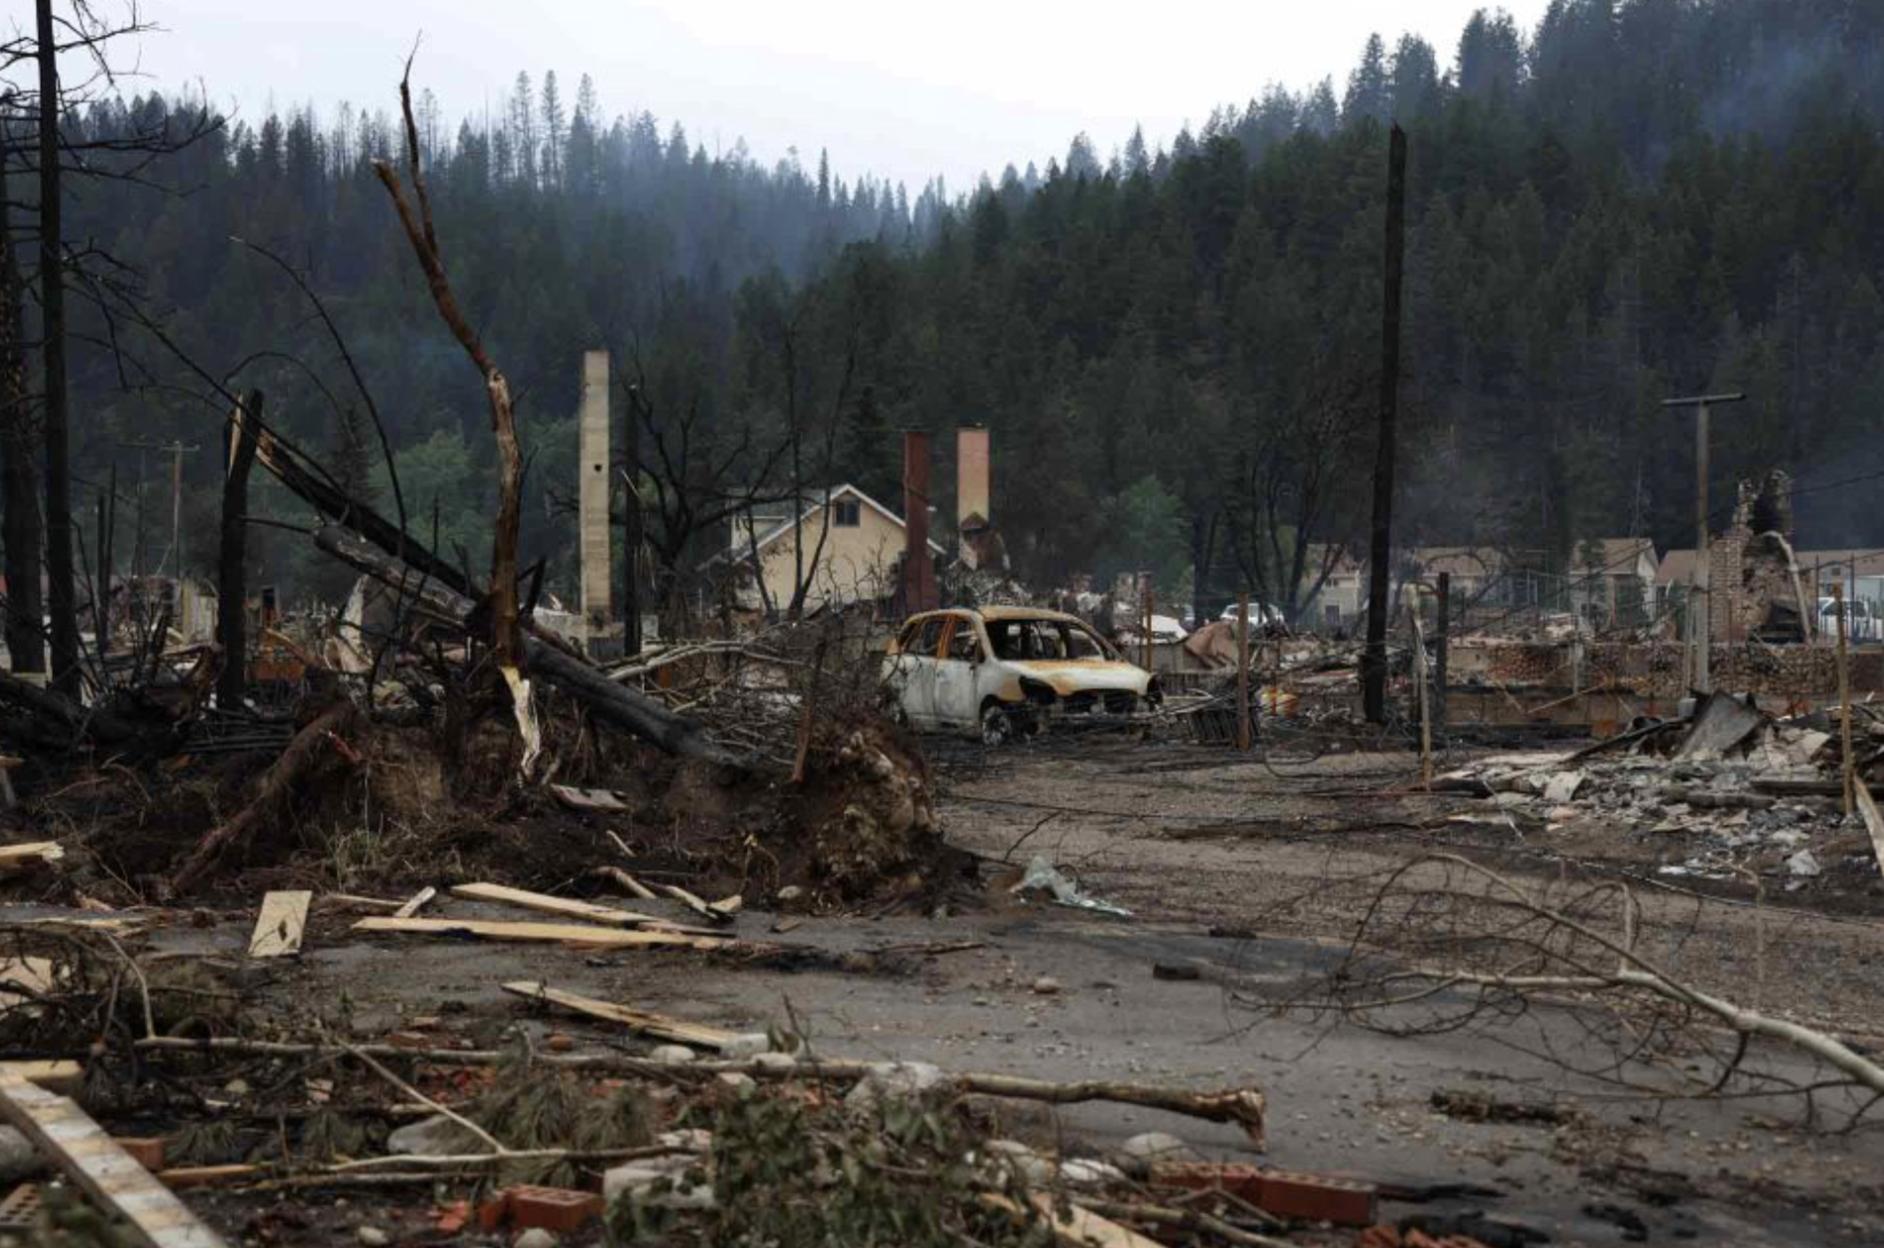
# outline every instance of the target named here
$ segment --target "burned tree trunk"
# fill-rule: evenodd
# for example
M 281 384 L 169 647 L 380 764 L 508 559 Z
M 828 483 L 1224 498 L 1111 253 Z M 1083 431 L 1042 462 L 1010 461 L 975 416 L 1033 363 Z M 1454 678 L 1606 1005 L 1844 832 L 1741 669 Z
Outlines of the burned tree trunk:
M 45 667 L 41 557 L 43 538 L 34 460 L 35 442 L 23 346 L 23 300 L 21 276 L 11 237 L 11 227 L 4 189 L 4 173 L 0 171 L 0 497 L 4 513 L 0 520 L 0 543 L 4 544 L 6 593 L 4 638 L 13 673 L 44 673 Z
M 493 535 L 490 600 L 490 640 L 498 668 L 518 668 L 523 653 L 517 579 L 522 461 L 508 383 L 460 309 L 446 275 L 422 169 L 422 155 L 412 108 L 409 75 L 399 84 L 407 145 L 408 168 L 417 208 L 407 201 L 399 175 L 388 161 L 376 160 L 373 167 L 392 199 L 402 225 L 426 279 L 437 310 L 484 379 L 499 456 L 499 507 Z
M 57 69 L 58 38 L 51 0 L 37 0 L 39 234 L 44 404 L 46 565 L 51 609 L 51 650 L 53 683 L 64 692 L 75 693 L 81 679 L 73 546 L 68 427 L 59 140 L 61 94 Z
M 246 584 L 247 482 L 255 460 L 257 432 L 247 419 L 262 412 L 265 398 L 260 390 L 251 390 L 229 419 L 222 502 L 216 635 L 225 658 L 217 689 L 218 702 L 224 709 L 240 707 L 246 694 Z

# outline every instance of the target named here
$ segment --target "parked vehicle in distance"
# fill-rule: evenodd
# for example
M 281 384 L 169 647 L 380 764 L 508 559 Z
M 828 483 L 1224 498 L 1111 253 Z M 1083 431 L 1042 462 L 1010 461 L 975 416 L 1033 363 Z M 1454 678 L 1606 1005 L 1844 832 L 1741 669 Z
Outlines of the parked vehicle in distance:
M 1249 605 L 1250 609 L 1250 620 L 1252 628 L 1259 628 L 1272 625 L 1282 625 L 1286 623 L 1286 616 L 1282 610 L 1272 605 L 1252 600 Z M 1239 615 L 1239 603 L 1233 602 L 1224 608 L 1218 619 L 1235 624 Z
M 1884 642 L 1884 618 L 1872 602 L 1863 598 L 1852 598 L 1845 601 L 1845 618 L 1846 634 L 1851 642 Z M 1818 602 L 1820 636 L 1836 640 L 1838 629 L 1837 606 L 1835 598 L 1822 597 Z
M 1038 732 L 1055 722 L 1124 723 L 1161 700 L 1154 675 L 1124 659 L 1115 648 L 1074 615 L 1030 608 L 987 607 L 976 610 L 948 609 L 910 617 L 891 646 L 884 663 L 884 687 L 898 716 L 916 729 L 979 736 L 986 744 L 1000 744 L 1019 734 Z

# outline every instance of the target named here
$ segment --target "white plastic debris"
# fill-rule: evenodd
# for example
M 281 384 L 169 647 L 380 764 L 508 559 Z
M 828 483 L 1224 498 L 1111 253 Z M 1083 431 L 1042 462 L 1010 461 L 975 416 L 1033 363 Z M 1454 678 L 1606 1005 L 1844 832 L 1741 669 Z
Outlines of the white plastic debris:
M 1815 855 L 1808 849 L 1804 849 L 1786 859 L 1788 870 L 1794 877 L 1807 878 L 1816 877 L 1821 874 L 1822 867 Z
M 1071 879 L 1055 867 L 1043 856 L 1036 855 L 1030 862 L 1022 879 L 1011 891 L 1018 893 L 1039 892 L 1047 893 L 1055 904 L 1123 917 L 1132 917 L 1132 912 L 1124 908 L 1088 895 Z

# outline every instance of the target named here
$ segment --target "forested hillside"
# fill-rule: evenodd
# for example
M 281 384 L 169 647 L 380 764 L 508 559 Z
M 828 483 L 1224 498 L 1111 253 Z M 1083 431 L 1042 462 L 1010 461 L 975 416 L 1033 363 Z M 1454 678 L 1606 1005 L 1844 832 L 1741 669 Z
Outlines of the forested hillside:
M 1811 545 L 1884 545 L 1872 483 L 1835 484 L 1884 468 L 1875 442 L 1884 392 L 1884 6 L 1850 0 L 1557 0 L 1535 32 L 1483 14 L 1454 40 L 1371 40 L 1350 74 L 1294 91 L 1272 86 L 1155 151 L 1140 137 L 1106 157 L 1082 136 L 1043 170 L 1013 170 L 960 198 L 899 188 L 702 150 L 645 116 L 604 121 L 585 86 L 571 102 L 520 75 L 502 118 L 453 124 L 420 107 L 447 262 L 464 301 L 518 391 L 531 470 L 524 549 L 565 573 L 579 358 L 603 345 L 643 372 L 645 457 L 687 433 L 695 460 L 677 474 L 706 496 L 760 480 L 776 491 L 846 479 L 896 501 L 896 428 L 986 423 L 995 431 L 996 518 L 1027 577 L 1156 566 L 1166 596 L 1251 583 L 1281 601 L 1314 542 L 1348 543 L 1363 532 L 1373 442 L 1386 122 L 1396 117 L 1411 137 L 1401 528 L 1409 541 L 1502 543 L 1561 570 L 1578 540 L 1646 533 L 1663 546 L 1691 541 L 1692 428 L 1658 401 L 1705 388 L 1746 389 L 1751 399 L 1716 419 L 1716 498 L 1736 476 L 1774 464 L 1802 474 L 1801 524 Z M 488 437 L 478 381 L 437 324 L 368 159 L 395 146 L 384 114 L 300 112 L 238 122 L 150 171 L 174 196 L 116 186 L 87 192 L 74 223 L 140 272 L 148 304 L 206 369 L 268 390 L 272 415 L 359 480 L 383 479 L 352 389 L 306 299 L 279 269 L 231 236 L 272 247 L 322 294 L 387 418 L 408 499 L 427 517 L 436 498 L 446 545 L 478 546 L 488 518 Z M 128 391 L 96 317 L 81 355 L 79 464 L 93 478 L 116 456 L 121 492 L 137 461 L 119 442 L 173 437 L 213 445 L 217 415 L 159 385 Z M 73 121 L 99 135 L 165 103 L 149 98 Z M 176 361 L 139 341 L 128 348 L 164 379 Z M 276 536 L 277 574 L 293 579 L 295 539 Z M 213 453 L 187 459 L 191 481 L 214 480 Z M 185 500 L 199 520 L 213 512 L 205 489 Z

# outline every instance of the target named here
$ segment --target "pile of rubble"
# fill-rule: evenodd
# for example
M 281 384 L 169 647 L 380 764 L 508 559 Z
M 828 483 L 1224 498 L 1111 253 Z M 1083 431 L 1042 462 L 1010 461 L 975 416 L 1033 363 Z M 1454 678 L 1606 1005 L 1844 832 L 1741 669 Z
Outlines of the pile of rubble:
M 1844 755 L 1838 722 L 1824 711 L 1783 719 L 1764 714 L 1748 701 L 1718 693 L 1700 701 L 1690 716 L 1676 720 L 1639 722 L 1618 736 L 1574 752 L 1502 754 L 1485 757 L 1437 779 L 1436 787 L 1486 797 L 1496 813 L 1455 815 L 1455 822 L 1498 825 L 1520 834 L 1566 831 L 1593 824 L 1624 833 L 1655 851 L 1660 875 L 1746 880 L 1748 873 L 1781 878 L 1790 891 L 1845 877 L 1862 888 L 1875 884 L 1884 855 L 1884 830 L 1868 788 L 1875 771 L 1884 776 L 1884 720 L 1866 705 L 1852 708 L 1854 811 L 1844 814 Z

